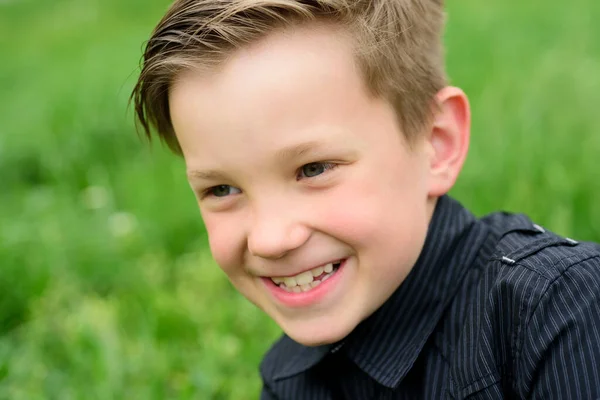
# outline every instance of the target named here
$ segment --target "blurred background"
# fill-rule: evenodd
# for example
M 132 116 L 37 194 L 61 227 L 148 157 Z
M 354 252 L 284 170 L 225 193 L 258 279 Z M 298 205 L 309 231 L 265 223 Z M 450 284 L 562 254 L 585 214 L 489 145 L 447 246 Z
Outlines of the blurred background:
M 127 101 L 136 77 L 143 44 L 170 2 L 163 0 L 0 0 L 0 399 L 256 399 L 260 386 L 257 367 L 262 355 L 280 332 L 275 325 L 237 294 L 211 260 L 202 223 L 193 196 L 186 184 L 183 163 L 159 145 L 150 146 L 137 139 Z M 453 195 L 480 216 L 498 209 L 528 213 L 537 223 L 559 233 L 582 240 L 600 241 L 600 24 L 600 3 L 596 0 L 488 0 L 461 0 L 448 3 L 447 55 L 452 83 L 466 89 L 473 107 L 473 135 L 469 159 Z

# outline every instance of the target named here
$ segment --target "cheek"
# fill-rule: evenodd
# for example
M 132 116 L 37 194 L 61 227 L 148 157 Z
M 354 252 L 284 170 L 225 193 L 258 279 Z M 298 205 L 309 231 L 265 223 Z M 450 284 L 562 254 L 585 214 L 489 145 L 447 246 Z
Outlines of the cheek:
M 233 274 L 238 266 L 242 265 L 241 253 L 238 249 L 240 248 L 241 236 L 239 229 L 235 230 L 236 224 L 229 223 L 229 218 L 223 218 L 223 216 L 206 216 L 203 218 L 207 232 L 211 253 L 217 264 L 229 275 Z
M 381 218 L 378 214 L 384 202 L 382 195 L 375 193 L 372 189 L 363 185 L 347 184 L 329 194 L 327 199 L 321 203 L 319 208 L 313 201 L 310 212 L 318 211 L 315 220 L 322 230 L 346 242 L 359 242 L 370 236 L 381 227 Z
M 347 182 L 335 190 L 319 210 L 318 220 L 322 230 L 356 248 L 368 248 L 375 252 L 386 251 L 397 251 L 398 247 L 411 248 L 419 247 L 418 243 L 425 234 L 427 226 L 426 203 L 426 197 L 422 188 L 408 183 L 413 178 L 407 177 L 394 179 L 393 184 L 388 177 L 380 176 L 379 179 L 359 179 Z

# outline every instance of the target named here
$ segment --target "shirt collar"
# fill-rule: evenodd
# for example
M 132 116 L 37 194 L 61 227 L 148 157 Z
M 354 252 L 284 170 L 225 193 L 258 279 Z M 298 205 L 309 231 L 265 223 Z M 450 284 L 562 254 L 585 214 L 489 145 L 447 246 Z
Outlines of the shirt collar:
M 394 388 L 400 383 L 412 367 L 442 316 L 444 311 L 455 294 L 461 280 L 470 265 L 472 265 L 485 236 L 480 233 L 485 225 L 476 223 L 477 219 L 456 201 L 446 195 L 439 199 L 429 227 L 425 244 L 417 262 L 405 280 L 382 307 L 357 327 L 348 337 L 344 345 L 344 352 L 355 364 L 375 380 L 386 387 Z M 469 243 L 468 248 L 464 244 Z
M 388 387 L 396 387 L 409 371 L 441 317 L 445 308 L 453 296 L 463 275 L 472 263 L 483 239 L 474 242 L 470 239 L 468 249 L 460 249 L 461 243 L 471 236 L 482 237 L 483 224 L 475 224 L 476 218 L 457 202 L 447 196 L 442 196 L 438 202 L 429 226 L 425 244 L 417 262 L 403 283 L 377 311 L 364 321 L 347 337 L 340 343 L 315 347 L 306 347 L 294 342 L 286 336 L 272 349 L 265 359 L 274 368 L 271 375 L 274 380 L 284 379 L 300 373 L 314 366 L 332 351 L 340 351 L 377 382 Z M 273 363 L 275 354 L 285 354 L 285 359 Z M 418 299 L 414 294 L 418 292 Z

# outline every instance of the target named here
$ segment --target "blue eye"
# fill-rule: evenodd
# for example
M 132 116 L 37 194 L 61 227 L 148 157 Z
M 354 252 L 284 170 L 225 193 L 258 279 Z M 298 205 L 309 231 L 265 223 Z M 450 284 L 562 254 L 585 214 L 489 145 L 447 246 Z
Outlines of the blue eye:
M 298 175 L 298 179 L 306 178 L 310 178 L 318 176 L 335 167 L 336 165 L 331 163 L 323 162 L 313 162 L 315 163 L 310 163 L 303 166 L 299 171 Z
M 207 190 L 207 194 L 217 197 L 225 197 L 232 194 L 236 194 L 241 192 L 240 190 L 232 186 L 228 185 L 218 185 Z

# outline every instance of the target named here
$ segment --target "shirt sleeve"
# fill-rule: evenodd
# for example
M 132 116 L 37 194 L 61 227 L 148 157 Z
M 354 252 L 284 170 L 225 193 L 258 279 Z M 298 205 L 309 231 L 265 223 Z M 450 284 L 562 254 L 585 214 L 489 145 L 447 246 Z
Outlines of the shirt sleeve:
M 600 398 L 600 257 L 596 256 L 571 266 L 558 278 L 549 285 L 532 314 L 524 331 L 523 345 L 519 365 L 519 376 L 514 378 L 521 383 L 520 391 L 523 397 L 534 399 L 593 399 Z

